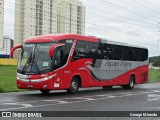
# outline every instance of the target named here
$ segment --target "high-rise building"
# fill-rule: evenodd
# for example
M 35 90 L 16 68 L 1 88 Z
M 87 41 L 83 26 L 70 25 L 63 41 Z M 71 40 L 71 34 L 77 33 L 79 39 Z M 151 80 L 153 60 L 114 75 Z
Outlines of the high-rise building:
M 58 12 L 58 33 L 70 33 L 85 34 L 85 8 L 79 0 L 58 0 L 58 9 L 59 7 Z
M 39 35 L 48 34 L 53 33 L 51 34 L 57 33 L 57 14 L 56 16 L 57 11 L 56 6 L 57 6 L 55 0 L 16 0 L 15 7 L 16 5 L 15 10 L 16 13 L 15 18 L 15 45 L 18 45 L 23 43 L 24 41 L 25 40 L 31 37 Z
M 8 36 L 4 36 L 4 38 L 2 44 L 3 48 L 1 49 L 0 50 L 0 58 L 9 58 L 10 56 L 10 52 L 12 48 L 14 43 L 13 39 L 9 38 Z
M 3 49 L 3 33 L 4 19 L 4 0 L 0 0 L 0 49 Z
M 15 19 L 15 45 L 17 45 L 21 44 L 27 39 L 34 36 L 41 35 L 49 34 L 64 33 L 71 33 L 84 34 L 85 32 L 85 8 L 79 0 L 16 0 L 15 11 L 16 12 Z

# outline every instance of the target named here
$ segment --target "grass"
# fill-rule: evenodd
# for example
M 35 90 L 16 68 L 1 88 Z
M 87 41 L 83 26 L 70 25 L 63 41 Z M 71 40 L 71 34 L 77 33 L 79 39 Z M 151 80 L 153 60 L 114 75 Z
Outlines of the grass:
M 156 82 L 160 82 L 160 70 L 150 69 L 149 72 L 149 82 L 152 83 Z
M 16 92 L 21 91 L 23 90 L 19 90 L 16 85 L 16 66 L 4 66 L 0 65 L 0 93 L 5 92 Z
M 18 67 L 14 66 L 4 66 L 0 65 L 0 93 L 9 92 L 14 92 L 23 91 L 25 90 L 21 90 L 17 88 L 16 81 L 16 68 Z M 150 69 L 149 74 L 149 82 L 152 83 L 156 82 L 160 82 L 160 70 L 158 70 Z

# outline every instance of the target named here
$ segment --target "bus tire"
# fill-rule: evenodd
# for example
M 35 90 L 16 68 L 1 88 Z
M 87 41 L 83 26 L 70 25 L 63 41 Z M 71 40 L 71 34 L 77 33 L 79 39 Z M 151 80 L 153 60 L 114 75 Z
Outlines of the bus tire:
M 50 90 L 40 90 L 42 94 L 49 94 Z
M 78 78 L 74 77 L 71 82 L 70 87 L 71 88 L 67 89 L 67 93 L 72 94 L 74 94 L 78 92 L 80 84 Z
M 112 86 L 103 86 L 101 87 L 105 90 L 111 90 L 112 88 Z
M 135 76 L 131 75 L 133 76 L 130 76 L 129 83 L 128 85 L 123 85 L 122 87 L 125 89 L 133 89 L 135 84 Z

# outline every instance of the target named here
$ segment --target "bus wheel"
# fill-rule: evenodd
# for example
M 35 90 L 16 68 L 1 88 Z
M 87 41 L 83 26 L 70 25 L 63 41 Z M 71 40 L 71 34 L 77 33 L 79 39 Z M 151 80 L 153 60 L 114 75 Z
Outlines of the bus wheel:
M 112 88 L 112 86 L 102 86 L 103 89 L 107 90 L 111 90 Z
M 77 78 L 73 78 L 71 84 L 70 83 L 70 87 L 71 88 L 67 89 L 67 93 L 72 94 L 74 94 L 78 92 L 79 88 L 79 82 Z
M 129 84 L 127 85 L 121 86 L 125 89 L 133 89 L 135 84 L 135 76 L 130 76 Z
M 47 94 L 51 91 L 49 90 L 39 90 L 43 93 L 41 94 Z

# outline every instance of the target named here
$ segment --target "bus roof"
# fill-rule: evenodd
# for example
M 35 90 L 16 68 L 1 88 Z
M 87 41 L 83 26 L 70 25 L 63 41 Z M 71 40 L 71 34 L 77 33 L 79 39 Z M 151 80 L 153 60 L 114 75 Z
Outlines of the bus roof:
M 106 40 L 108 39 L 103 39 L 92 36 L 88 36 L 76 34 L 50 34 L 48 35 L 43 35 L 34 37 L 27 40 L 26 41 L 25 43 L 39 43 L 52 42 L 60 40 L 69 39 L 73 39 L 80 38 L 81 40 L 94 42 L 98 42 L 98 39 L 101 39 L 101 42 L 104 43 L 119 45 L 124 46 L 134 47 L 138 48 L 142 48 L 147 49 L 146 47 L 137 45 L 124 43 L 116 41 Z
M 50 42 L 59 41 L 57 40 L 72 39 L 81 38 L 83 40 L 84 39 L 86 41 L 98 42 L 98 38 L 91 36 L 87 36 L 75 34 L 51 34 L 47 35 L 43 35 L 34 37 L 27 40 L 26 41 L 25 43 L 39 43 Z

